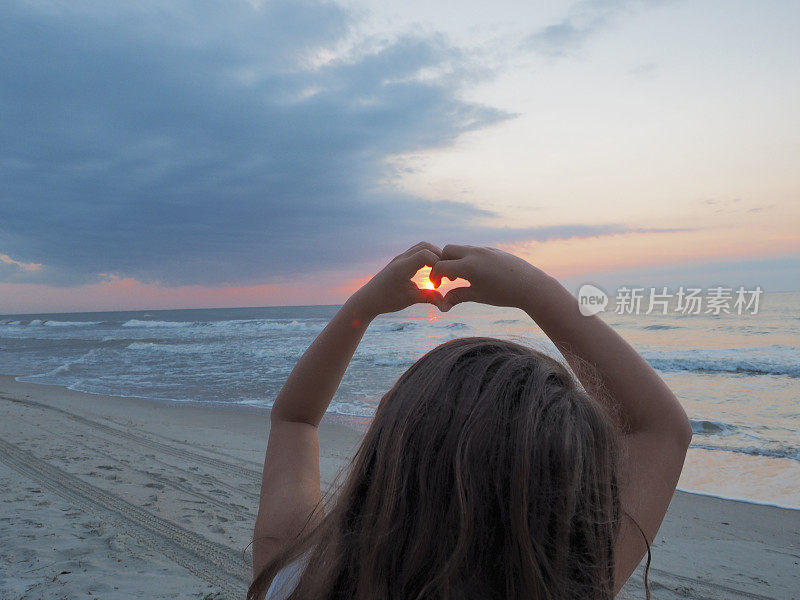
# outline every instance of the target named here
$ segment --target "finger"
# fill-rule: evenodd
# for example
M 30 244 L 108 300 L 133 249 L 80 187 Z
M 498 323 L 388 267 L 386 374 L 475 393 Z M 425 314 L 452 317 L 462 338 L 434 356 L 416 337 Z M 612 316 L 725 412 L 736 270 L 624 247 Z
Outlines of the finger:
M 437 257 L 441 257 L 442 249 L 435 245 L 429 242 L 422 241 L 408 249 L 408 250 L 401 254 L 402 257 L 406 257 L 411 256 L 420 250 L 426 249 L 434 253 Z
M 435 305 L 441 310 L 442 306 L 443 298 L 441 294 L 435 290 L 417 288 L 413 290 L 409 290 L 409 292 L 412 302 L 417 303 L 429 303 Z
M 444 260 L 460 259 L 466 256 L 472 248 L 472 246 L 447 244 L 442 250 L 441 257 Z
M 471 301 L 477 301 L 471 285 L 466 287 L 461 287 L 453 289 L 446 294 L 443 299 L 440 308 L 443 312 L 447 312 L 451 308 L 459 303 Z
M 439 256 L 430 250 L 428 249 L 420 249 L 415 253 L 405 258 L 406 269 L 409 273 L 409 277 L 413 276 L 418 270 L 425 266 L 434 266 L 439 260 Z
M 460 277 L 468 279 L 471 271 L 469 263 L 463 260 L 440 260 L 433 265 L 429 278 L 435 287 L 439 286 L 443 277 L 454 280 Z

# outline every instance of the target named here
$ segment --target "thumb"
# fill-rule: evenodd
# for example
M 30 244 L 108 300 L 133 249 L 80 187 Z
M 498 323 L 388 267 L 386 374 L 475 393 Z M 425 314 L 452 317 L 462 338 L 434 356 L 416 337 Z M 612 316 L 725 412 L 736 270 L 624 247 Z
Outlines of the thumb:
M 441 310 L 446 313 L 451 308 L 457 304 L 470 301 L 476 301 L 476 295 L 474 294 L 472 286 L 465 286 L 452 289 L 445 295 L 442 301 Z
M 414 285 L 415 290 L 410 290 L 412 303 L 428 303 L 437 306 L 441 311 L 442 307 L 442 296 L 437 290 L 423 289 L 419 289 Z
M 433 265 L 429 277 L 430 281 L 437 287 L 441 284 L 441 278 L 446 277 L 452 281 L 460 277 L 466 277 L 466 274 L 462 272 L 464 270 L 464 266 L 461 260 L 438 260 Z

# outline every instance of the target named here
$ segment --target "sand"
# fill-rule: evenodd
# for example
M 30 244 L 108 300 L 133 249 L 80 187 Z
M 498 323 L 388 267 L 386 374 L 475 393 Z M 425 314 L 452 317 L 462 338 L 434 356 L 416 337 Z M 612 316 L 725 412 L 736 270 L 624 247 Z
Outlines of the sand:
M 19 383 L 0 375 L 0 599 L 115 598 L 181 599 L 242 598 L 250 574 L 248 546 L 257 505 L 261 466 L 268 428 L 267 411 L 250 408 L 227 408 L 89 395 L 59 387 Z M 653 547 L 651 582 L 654 598 L 761 598 L 800 599 L 800 512 L 678 492 Z M 340 423 L 323 423 L 321 430 L 323 480 L 329 483 L 351 454 L 361 435 Z M 631 579 L 619 597 L 644 599 L 641 568 Z

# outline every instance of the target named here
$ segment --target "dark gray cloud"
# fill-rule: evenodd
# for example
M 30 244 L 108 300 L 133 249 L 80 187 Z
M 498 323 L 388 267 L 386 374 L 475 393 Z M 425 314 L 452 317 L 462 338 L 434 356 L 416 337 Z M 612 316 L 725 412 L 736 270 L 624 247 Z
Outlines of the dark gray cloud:
M 517 229 L 482 226 L 492 214 L 473 205 L 451 202 L 433 202 L 386 190 L 379 185 L 386 172 L 386 156 L 450 144 L 458 135 L 510 118 L 507 113 L 458 99 L 461 86 L 478 72 L 441 36 L 404 35 L 377 43 L 360 43 L 345 56 L 321 65 L 314 57 L 349 40 L 351 16 L 329 2 L 277 0 L 255 9 L 250 3 L 183 2 L 119 4 L 99 2 L 43 3 L 3 2 L 0 13 L 0 252 L 25 263 L 43 263 L 43 270 L 25 270 L 8 261 L 0 265 L 0 280 L 70 284 L 91 281 L 102 272 L 172 285 L 268 282 L 276 278 L 367 261 L 366 254 L 389 254 L 421 238 L 492 242 L 608 234 L 626 230 L 620 225 Z
M 645 7 L 666 4 L 673 0 L 582 0 L 574 4 L 562 20 L 542 28 L 532 34 L 526 41 L 526 47 L 551 58 L 566 56 L 578 50 L 593 35 L 611 26 L 616 19 L 623 15 Z

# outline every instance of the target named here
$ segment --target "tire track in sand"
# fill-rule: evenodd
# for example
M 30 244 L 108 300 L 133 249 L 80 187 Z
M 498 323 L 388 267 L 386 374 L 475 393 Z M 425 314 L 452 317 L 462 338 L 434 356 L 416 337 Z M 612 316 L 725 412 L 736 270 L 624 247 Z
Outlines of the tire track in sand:
M 122 531 L 149 548 L 159 552 L 174 562 L 222 591 L 226 599 L 237 600 L 244 596 L 249 578 L 249 568 L 244 563 L 242 554 L 154 515 L 145 510 L 57 468 L 31 454 L 0 438 L 0 460 L 13 469 L 37 482 L 76 506 L 106 518 Z
M 157 462 L 170 471 L 183 474 L 187 476 L 177 481 L 161 474 L 134 466 L 131 461 L 124 458 L 117 458 L 110 454 L 105 454 L 95 446 L 78 439 L 72 439 L 60 432 L 49 429 L 38 423 L 29 423 L 32 428 L 47 432 L 50 436 L 68 439 L 73 446 L 78 446 L 93 454 L 100 454 L 105 460 L 121 464 L 127 469 L 160 484 L 200 498 L 225 510 L 236 514 L 246 519 L 254 520 L 256 515 L 246 511 L 246 507 L 240 505 L 222 501 L 206 492 L 196 489 L 189 484 L 193 478 L 200 477 L 204 481 L 218 488 L 226 488 L 230 491 L 253 501 L 254 506 L 258 506 L 259 494 L 248 491 L 235 486 L 206 473 L 196 473 L 171 464 L 161 460 L 154 455 L 146 455 L 149 460 Z M 101 442 L 122 447 L 126 447 L 124 443 L 114 439 L 109 439 L 92 432 L 82 434 Z
M 650 572 L 660 577 L 662 581 L 650 580 L 651 588 L 656 594 L 659 589 L 675 591 L 682 588 L 685 596 L 694 600 L 709 599 L 740 600 L 779 600 L 773 596 L 766 596 L 734 588 L 721 584 L 688 577 L 657 568 L 651 567 Z M 704 595 L 696 595 L 700 592 Z
M 183 459 L 206 464 L 222 470 L 234 473 L 260 485 L 262 472 L 247 467 L 176 447 L 131 433 L 84 417 L 60 408 L 39 402 L 2 395 L 1 399 L 41 409 L 50 410 L 61 414 L 74 421 L 114 436 L 129 440 L 157 451 Z

